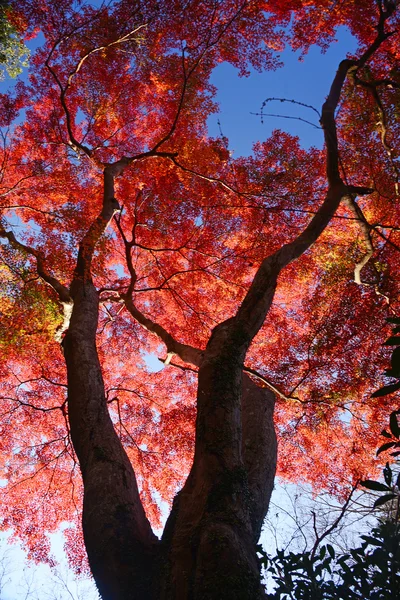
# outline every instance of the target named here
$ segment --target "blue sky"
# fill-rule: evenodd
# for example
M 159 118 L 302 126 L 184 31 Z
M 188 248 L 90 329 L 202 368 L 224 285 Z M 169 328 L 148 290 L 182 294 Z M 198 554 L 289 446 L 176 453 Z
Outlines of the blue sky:
M 220 121 L 223 134 L 230 139 L 230 150 L 234 150 L 234 157 L 251 155 L 253 143 L 267 139 L 272 131 L 278 128 L 300 137 L 303 147 L 322 146 L 323 140 L 322 131 L 300 121 L 269 117 L 264 117 L 262 124 L 260 117 L 250 113 L 259 113 L 264 100 L 269 97 L 282 97 L 313 105 L 319 110 L 328 92 L 339 63 L 349 53 L 354 52 L 356 45 L 355 40 L 344 27 L 338 31 L 337 42 L 323 55 L 318 47 L 313 47 L 303 62 L 299 62 L 300 53 L 287 50 L 281 55 L 285 66 L 273 72 L 262 73 L 252 72 L 249 77 L 238 77 L 236 69 L 228 64 L 222 64 L 215 69 L 211 81 L 218 89 L 217 100 L 220 106 L 219 114 L 213 115 L 209 118 L 209 132 L 214 137 L 220 135 L 217 121 Z M 311 121 L 318 125 L 318 116 L 312 111 L 289 103 L 272 102 L 265 107 L 264 112 L 283 114 L 303 118 Z

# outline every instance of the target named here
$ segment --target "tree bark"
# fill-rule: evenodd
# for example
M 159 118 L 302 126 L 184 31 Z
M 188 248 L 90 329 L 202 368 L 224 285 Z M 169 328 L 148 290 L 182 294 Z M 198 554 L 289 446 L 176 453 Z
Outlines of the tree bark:
M 274 397 L 271 392 L 258 387 L 243 371 L 246 352 L 263 323 L 273 300 L 278 278 L 283 268 L 307 250 L 325 229 L 341 200 L 349 193 L 339 176 L 334 112 L 347 71 L 353 63 L 342 61 L 323 110 L 322 122 L 326 135 L 329 190 L 323 203 L 310 223 L 299 236 L 263 261 L 236 315 L 215 328 L 203 353 L 177 342 L 161 328 L 135 310 L 130 294 L 124 299 L 129 310 L 138 321 L 164 339 L 170 351 L 180 353 L 199 366 L 195 452 L 192 468 L 184 486 L 175 499 L 160 544 L 153 533 L 141 503 L 134 471 L 115 431 L 107 406 L 102 375 L 96 347 L 99 297 L 91 279 L 91 263 L 95 246 L 118 206 L 114 196 L 114 179 L 126 166 L 124 161 L 105 167 L 103 209 L 81 242 L 73 281 L 68 300 L 73 305 L 70 325 L 63 342 L 68 378 L 68 410 L 72 441 L 80 464 L 84 484 L 83 533 L 91 569 L 103 600 L 260 600 L 266 596 L 260 581 L 256 546 L 273 487 L 277 448 L 273 422 Z
M 186 484 L 176 498 L 163 535 L 162 563 L 159 568 L 163 576 L 156 597 L 165 600 L 175 598 L 192 599 L 256 599 L 265 596 L 260 584 L 259 567 L 256 556 L 256 547 L 273 489 L 277 458 L 277 445 L 273 419 L 275 396 L 268 388 L 260 388 L 243 370 L 245 346 L 241 353 L 236 351 L 237 344 L 227 337 L 232 320 L 215 329 L 205 351 L 177 342 L 164 328 L 143 315 L 133 304 L 131 296 L 125 296 L 125 303 L 132 316 L 146 328 L 159 336 L 167 346 L 167 351 L 176 354 L 183 360 L 199 367 L 195 455 L 193 465 Z
M 242 421 L 242 373 L 244 354 L 237 351 L 237 346 L 230 337 L 230 321 L 214 330 L 206 349 L 199 371 L 195 451 L 193 465 L 187 481 L 176 499 L 163 536 L 163 548 L 167 566 L 164 570 L 160 599 L 254 600 L 264 597 L 255 547 L 271 493 L 276 462 L 276 440 L 272 424 L 273 402 L 263 406 L 260 415 L 260 427 L 255 429 L 253 415 L 266 399 L 261 390 L 258 396 L 246 396 L 247 413 Z M 264 458 L 257 458 L 253 445 L 258 443 L 267 445 L 259 448 Z M 246 378 L 245 391 L 253 393 L 255 385 Z M 249 444 L 248 437 L 251 433 L 258 437 Z M 248 448 L 246 465 L 242 448 Z M 242 434 L 243 424 L 246 434 L 244 441 Z
M 147 318 L 134 307 L 132 296 L 136 276 L 130 252 L 135 240 L 126 243 L 127 268 L 131 275 L 131 284 L 122 298 L 134 318 L 164 341 L 168 351 L 199 367 L 195 451 L 192 468 L 184 486 L 175 499 L 160 542 L 153 533 L 142 504 L 134 471 L 114 428 L 107 404 L 101 368 L 96 347 L 99 296 L 91 278 L 91 266 L 96 245 L 119 206 L 115 196 L 114 182 L 133 162 L 158 157 L 167 158 L 184 171 L 221 184 L 221 180 L 206 177 L 178 163 L 176 152 L 163 152 L 158 149 L 173 138 L 183 104 L 187 80 L 178 110 L 169 130 L 151 149 L 132 156 L 124 156 L 111 164 L 102 164 L 96 157 L 96 148 L 92 151 L 75 137 L 66 100 L 67 87 L 63 87 L 48 58 L 46 65 L 61 90 L 60 99 L 65 117 L 70 146 L 104 169 L 104 194 L 101 212 L 88 229 L 80 244 L 72 286 L 69 290 L 47 270 L 43 253 L 19 241 L 0 224 L 0 236 L 15 248 L 35 258 L 38 276 L 55 291 L 64 309 L 64 319 L 58 335 L 66 331 L 63 345 L 68 377 L 68 415 L 72 441 L 81 469 L 84 489 L 83 510 L 83 532 L 91 570 L 103 600 L 260 600 L 266 595 L 260 582 L 256 546 L 272 492 L 276 466 L 277 445 L 273 422 L 274 396 L 268 389 L 259 387 L 243 371 L 246 352 L 269 312 L 280 273 L 287 265 L 308 250 L 326 228 L 340 203 L 353 194 L 371 192 L 366 187 L 346 186 L 341 177 L 335 114 L 346 76 L 364 66 L 378 48 L 392 33 L 385 33 L 385 23 L 395 10 L 398 2 L 377 2 L 379 13 L 376 38 L 358 60 L 345 60 L 340 64 L 322 111 L 321 122 L 325 137 L 328 190 L 325 199 L 311 221 L 297 237 L 263 260 L 235 316 L 221 323 L 214 329 L 204 352 L 178 342 L 159 325 Z M 61 39 L 52 47 L 54 52 Z
M 95 247 L 112 216 L 119 207 L 114 197 L 114 179 L 128 165 L 122 160 L 104 168 L 104 193 L 102 210 L 81 241 L 74 277 L 69 293 L 72 312 L 68 330 L 63 342 L 68 381 L 68 412 L 72 441 L 79 461 L 84 485 L 83 531 L 90 567 L 103 600 L 188 600 L 193 598 L 254 600 L 263 596 L 255 547 L 272 490 L 276 463 L 276 440 L 273 425 L 273 398 L 270 393 L 265 394 L 246 376 L 244 382 L 246 413 L 242 421 L 241 399 L 243 362 L 248 343 L 237 353 L 237 345 L 224 334 L 232 331 L 225 322 L 216 328 L 204 353 L 177 342 L 161 328 L 135 310 L 130 294 L 124 299 L 132 315 L 164 339 L 170 350 L 180 353 L 200 367 L 195 459 L 188 480 L 175 502 L 161 545 L 154 535 L 141 503 L 134 471 L 114 428 L 107 406 L 102 375 L 96 347 L 99 298 L 91 278 L 91 264 Z M 242 428 L 245 432 L 244 445 L 242 441 Z
M 104 390 L 104 385 L 95 342 L 98 317 L 98 294 L 92 282 L 77 278 L 72 284 L 71 293 L 74 303 L 70 325 L 63 344 L 68 376 L 68 413 L 72 440 L 80 465 L 84 487 L 83 514 L 83 527 L 84 539 L 92 572 L 102 598 L 111 600 L 146 600 L 152 597 L 151 589 L 154 563 L 158 541 L 152 531 L 141 503 L 133 469 L 116 433 L 108 411 Z
M 197 421 L 196 452 L 192 470 L 183 489 L 175 500 L 159 552 L 159 542 L 152 532 L 141 503 L 133 469 L 116 433 L 108 411 L 95 341 L 98 316 L 98 294 L 92 282 L 77 277 L 71 287 L 73 310 L 69 328 L 63 343 L 68 377 L 68 401 L 71 436 L 81 469 L 84 484 L 83 531 L 91 569 L 103 600 L 192 599 L 254 599 L 263 597 L 255 548 L 272 491 L 276 462 L 276 439 L 272 422 L 274 399 L 272 393 L 259 387 L 244 374 L 242 383 L 241 357 L 234 352 L 225 352 L 223 329 L 212 336 L 200 368 L 199 387 L 199 413 Z M 242 415 L 241 404 L 242 388 L 244 392 L 244 410 Z

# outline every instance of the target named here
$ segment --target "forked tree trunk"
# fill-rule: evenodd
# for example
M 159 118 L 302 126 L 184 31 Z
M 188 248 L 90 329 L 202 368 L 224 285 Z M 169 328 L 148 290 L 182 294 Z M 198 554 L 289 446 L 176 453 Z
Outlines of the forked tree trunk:
M 160 325 L 154 324 L 134 308 L 132 294 L 136 275 L 130 256 L 133 241 L 127 244 L 127 264 L 132 280 L 127 293 L 121 296 L 134 318 L 160 336 L 168 348 L 199 367 L 195 453 L 193 465 L 185 485 L 176 498 L 161 541 L 153 534 L 141 503 L 134 471 L 116 433 L 108 411 L 101 369 L 96 348 L 99 297 L 91 279 L 91 265 L 96 244 L 119 206 L 114 196 L 114 181 L 132 162 L 155 156 L 173 159 L 177 154 L 158 150 L 167 138 L 162 139 L 149 151 L 104 165 L 104 194 L 102 210 L 81 241 L 74 278 L 70 291 L 48 271 L 41 252 L 17 240 L 13 232 L 0 227 L 0 237 L 7 239 L 13 247 L 35 257 L 38 275 L 57 293 L 65 314 L 64 332 L 72 307 L 72 316 L 63 342 L 68 378 L 68 412 L 72 440 L 80 465 L 84 484 L 83 533 L 91 569 L 103 600 L 257 600 L 263 597 L 255 548 L 272 491 L 276 465 L 276 439 L 273 424 L 274 397 L 270 391 L 258 387 L 243 371 L 246 352 L 263 323 L 271 305 L 280 272 L 284 267 L 307 251 L 323 232 L 343 199 L 373 192 L 368 188 L 345 185 L 340 175 L 335 113 L 347 73 L 363 67 L 392 32 L 385 33 L 385 23 L 395 10 L 397 3 L 387 2 L 380 6 L 376 38 L 358 60 L 344 60 L 340 65 L 322 109 L 321 123 L 325 136 L 328 191 L 324 201 L 308 225 L 297 237 L 263 260 L 236 315 L 215 327 L 204 353 L 175 341 Z M 94 161 L 91 152 L 71 136 L 71 142 Z
M 274 398 L 270 391 L 258 388 L 247 376 L 242 376 L 242 358 L 225 338 L 224 327 L 217 329 L 208 346 L 199 372 L 199 392 L 195 458 L 191 472 L 183 489 L 177 496 L 161 543 L 153 534 L 140 501 L 134 472 L 112 424 L 107 407 L 102 376 L 95 343 L 98 313 L 98 295 L 92 283 L 77 278 L 70 289 L 74 304 L 70 326 L 63 343 L 68 375 L 68 404 L 72 440 L 81 466 L 84 486 L 83 526 L 85 543 L 93 575 L 104 600 L 187 600 L 191 599 L 228 600 L 255 600 L 263 597 L 256 554 L 256 546 L 272 490 L 276 464 L 276 440 L 272 421 Z M 242 415 L 242 388 L 244 409 Z

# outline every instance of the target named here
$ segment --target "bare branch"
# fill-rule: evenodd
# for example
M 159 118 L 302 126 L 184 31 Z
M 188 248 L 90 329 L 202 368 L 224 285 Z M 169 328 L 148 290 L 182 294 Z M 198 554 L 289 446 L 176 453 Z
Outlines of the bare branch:
M 165 329 L 165 328 L 145 316 L 133 303 L 132 297 L 127 295 L 122 296 L 126 307 L 135 320 L 136 320 L 149 331 L 156 334 L 165 344 L 167 349 L 167 353 L 177 354 L 183 361 L 199 366 L 201 362 L 203 353 L 202 351 L 186 344 L 183 344 L 174 339 Z
M 103 234 L 108 224 L 116 212 L 120 211 L 120 207 L 114 196 L 114 178 L 120 174 L 126 166 L 125 162 L 121 160 L 111 165 L 106 166 L 104 170 L 104 192 L 102 209 L 99 215 L 91 225 L 80 243 L 74 278 L 80 278 L 87 280 L 91 280 L 91 265 L 94 251 L 97 243 Z
M 287 395 L 280 390 L 271 382 L 264 376 L 255 370 L 249 367 L 244 366 L 243 371 L 257 378 L 277 396 L 282 399 L 286 401 L 292 401 L 304 403 L 302 400 L 295 396 Z
M 392 87 L 400 87 L 394 84 L 394 82 L 387 83 L 387 80 L 375 81 L 373 79 L 370 81 L 363 80 L 356 75 L 355 76 L 355 83 L 369 90 L 373 98 L 379 114 L 379 121 L 375 124 L 379 127 L 381 142 L 383 147 L 387 153 L 394 176 L 395 182 L 395 192 L 398 197 L 400 194 L 399 184 L 400 180 L 400 171 L 395 159 L 397 158 L 394 147 L 390 143 L 388 137 L 389 129 L 388 120 L 384 106 L 378 90 L 378 85 L 384 85 Z M 370 77 L 370 73 L 368 70 L 368 74 Z
M 361 271 L 365 265 L 369 262 L 374 253 L 374 249 L 370 233 L 372 228 L 368 223 L 362 211 L 352 196 L 345 196 L 343 203 L 351 211 L 358 223 L 362 234 L 364 243 L 366 247 L 366 251 L 364 255 L 358 263 L 356 263 L 354 270 L 354 279 L 356 284 L 362 285 L 361 276 Z
M 313 559 L 318 548 L 322 541 L 334 531 L 340 522 L 343 518 L 345 514 L 349 504 L 355 491 L 358 486 L 358 481 L 352 488 L 345 502 L 341 508 L 340 512 L 338 516 L 329 528 L 325 530 L 322 534 L 318 534 L 315 518 L 315 513 L 313 513 L 313 525 L 316 538 L 315 542 L 310 554 L 310 558 Z
M 41 252 L 17 240 L 13 232 L 11 231 L 6 231 L 0 223 L 0 237 L 8 239 L 8 240 L 13 247 L 31 255 L 35 257 L 37 265 L 37 271 L 40 277 L 56 291 L 61 302 L 72 302 L 67 288 L 61 284 L 58 280 L 47 272 L 44 262 L 44 256 Z

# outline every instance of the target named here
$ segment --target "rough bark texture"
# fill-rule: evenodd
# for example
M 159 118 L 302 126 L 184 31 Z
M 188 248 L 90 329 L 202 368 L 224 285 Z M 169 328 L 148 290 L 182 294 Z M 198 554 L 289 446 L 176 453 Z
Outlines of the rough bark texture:
M 145 600 L 151 597 L 150 588 L 156 547 L 158 542 L 145 515 L 139 496 L 135 476 L 130 462 L 116 434 L 107 408 L 102 375 L 95 342 L 98 312 L 98 294 L 92 283 L 76 280 L 71 289 L 74 305 L 70 326 L 64 341 L 64 349 L 68 378 L 68 401 L 71 436 L 80 465 L 84 484 L 83 531 L 91 569 L 102 597 L 111 600 Z
M 268 459 L 252 462 L 255 453 L 248 451 L 248 469 L 244 459 L 242 433 L 242 373 L 244 354 L 237 349 L 244 344 L 230 336 L 232 322 L 228 321 L 214 330 L 206 349 L 199 371 L 195 452 L 193 465 L 185 486 L 175 499 L 174 506 L 166 527 L 163 541 L 167 562 L 160 599 L 174 598 L 252 600 L 263 597 L 255 549 L 259 533 L 259 523 L 266 510 L 274 479 L 268 476 L 268 470 L 273 471 L 276 463 L 276 441 L 272 423 L 273 401 L 262 413 L 266 427 L 264 440 L 270 435 L 267 448 Z M 250 407 L 256 408 L 260 398 L 247 396 L 248 420 L 246 434 L 259 434 L 264 428 L 255 431 Z M 247 381 L 246 391 L 254 392 L 252 385 Z M 251 483 L 257 493 L 253 496 Z M 265 483 L 269 479 L 270 485 Z
M 242 453 L 250 491 L 250 515 L 253 533 L 253 541 L 257 543 L 261 533 L 261 529 L 268 509 L 275 478 L 277 457 L 277 443 L 273 417 L 275 401 L 275 395 L 267 388 L 261 388 L 247 375 L 243 373 L 242 384 Z
M 173 509 L 164 532 L 160 568 L 162 579 L 156 595 L 161 598 L 252 598 L 263 597 L 255 551 L 273 488 L 277 457 L 277 446 L 273 420 L 275 397 L 270 390 L 260 387 L 242 371 L 246 344 L 241 341 L 239 352 L 237 341 L 229 339 L 229 330 L 236 320 L 231 320 L 216 328 L 205 351 L 177 342 L 164 328 L 144 316 L 133 304 L 131 297 L 126 296 L 124 300 L 129 311 L 136 320 L 163 340 L 169 352 L 176 354 L 183 360 L 199 367 L 198 408 L 195 458 L 191 472 L 184 487 L 175 500 Z
M 245 375 L 241 386 L 242 371 L 241 358 L 235 351 L 225 352 L 231 341 L 224 339 L 224 329 L 220 328 L 211 339 L 199 373 L 199 414 L 197 422 L 196 455 L 191 473 L 184 488 L 177 497 L 164 535 L 161 554 L 142 507 L 132 467 L 116 434 L 108 412 L 95 342 L 98 306 L 98 295 L 92 283 L 77 278 L 71 288 L 74 305 L 70 326 L 64 341 L 64 349 L 67 366 L 69 393 L 68 400 L 71 435 L 81 468 L 84 486 L 83 531 L 91 568 L 102 597 L 107 600 L 161 598 L 257 599 L 263 597 L 255 549 L 272 490 L 276 463 L 276 440 L 273 424 L 273 395 L 267 390 L 261 389 Z M 244 409 L 242 414 L 241 405 L 242 387 Z

